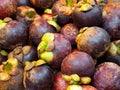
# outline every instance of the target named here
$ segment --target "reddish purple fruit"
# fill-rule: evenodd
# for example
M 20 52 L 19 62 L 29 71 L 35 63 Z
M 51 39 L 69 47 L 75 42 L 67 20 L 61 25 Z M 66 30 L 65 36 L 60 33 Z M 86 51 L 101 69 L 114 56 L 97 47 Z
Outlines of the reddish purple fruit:
M 88 54 L 84 52 L 82 52 L 75 50 L 77 51 L 74 51 L 68 55 L 64 58 L 62 63 L 61 66 L 61 72 L 64 74 L 70 75 L 73 74 L 78 74 L 80 76 L 92 76 L 94 72 L 95 68 L 95 65 L 92 57 Z
M 110 62 L 105 62 L 103 63 L 98 65 L 94 74 L 93 83 L 94 86 L 99 90 L 120 90 L 120 66 L 117 65 L 117 64 Z
M 14 14 L 15 14 L 17 7 L 17 0 L 0 0 L 0 19 L 2 19 L 6 17 L 8 17 Z

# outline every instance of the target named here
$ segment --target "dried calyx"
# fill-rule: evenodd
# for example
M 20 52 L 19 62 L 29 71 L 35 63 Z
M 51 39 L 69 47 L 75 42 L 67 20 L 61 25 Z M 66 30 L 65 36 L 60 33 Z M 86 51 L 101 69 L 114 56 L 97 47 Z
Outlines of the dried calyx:
M 87 77 L 80 77 L 79 75 L 75 74 L 70 75 L 62 74 L 62 78 L 66 81 L 69 82 L 70 85 L 74 85 L 85 84 L 89 84 L 91 82 L 91 78 L 86 76 Z
M 39 60 L 30 62 L 28 61 L 25 62 L 25 64 L 23 76 L 23 84 L 26 89 L 26 82 L 25 84 L 26 76 L 27 71 L 28 71 L 32 69 L 32 68 L 37 67 L 41 65 L 45 64 L 47 63 L 43 60 L 41 59 Z
M 38 54 L 38 56 L 42 59 L 46 61 L 48 63 L 50 63 L 53 59 L 53 52 L 52 52 L 54 49 L 54 45 L 55 47 L 54 42 L 54 34 L 52 33 L 45 33 L 43 36 L 41 41 L 37 48 L 39 56 Z
M 0 81 L 5 81 L 10 80 L 12 76 L 15 76 L 19 74 L 18 65 L 18 60 L 16 58 L 12 58 L 10 59 L 6 60 L 8 61 L 2 62 L 2 64 L 0 66 Z

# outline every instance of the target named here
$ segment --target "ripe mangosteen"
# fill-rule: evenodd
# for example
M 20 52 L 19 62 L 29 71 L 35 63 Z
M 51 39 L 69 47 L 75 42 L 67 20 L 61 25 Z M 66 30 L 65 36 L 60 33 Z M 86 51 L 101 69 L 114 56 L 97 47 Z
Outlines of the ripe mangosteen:
M 54 75 L 53 74 L 53 70 L 47 65 L 45 65 L 44 61 L 40 60 L 36 60 L 38 61 L 34 61 L 26 65 L 24 69 L 24 76 L 23 80 L 24 86 L 26 89 L 27 90 L 49 90 L 51 87 L 53 83 Z
M 25 25 L 22 23 L 18 21 L 14 20 L 12 20 L 7 23 L 1 20 L 0 26 L 1 24 L 0 31 L 0 46 L 5 49 L 12 50 L 19 45 L 23 45 L 22 46 L 26 44 L 28 39 L 28 31 Z
M 40 19 L 40 17 L 37 13 L 35 9 L 29 6 L 19 6 L 18 8 L 17 6 L 16 18 L 17 20 L 23 23 L 29 28 L 30 24 L 35 20 Z
M 4 19 L 5 17 L 9 17 L 14 14 L 15 14 L 17 7 L 17 0 L 0 0 L 0 19 Z
M 36 20 L 33 22 L 32 23 L 30 26 L 29 31 L 29 36 L 30 40 L 33 44 L 37 46 L 40 42 L 43 35 L 44 34 L 48 32 L 55 32 L 54 28 L 50 25 L 47 23 L 47 21 L 41 18 L 42 19 Z
M 87 27 L 83 28 L 80 30 L 80 34 L 76 37 L 77 48 L 81 51 L 87 52 L 88 53 L 92 56 L 96 58 L 98 58 L 102 56 L 103 54 L 104 56 L 104 54 L 108 49 L 110 45 L 110 37 L 108 33 L 102 28 L 95 26 L 93 27 Z
M 78 7 L 74 7 L 76 8 L 74 9 L 72 14 L 71 17 L 73 21 L 74 24 L 80 28 L 85 27 L 95 26 L 99 26 L 102 22 L 102 11 L 99 6 L 95 4 L 93 5 L 92 5 L 89 3 L 82 2 Z
M 99 64 L 96 68 L 96 70 L 94 74 L 93 81 L 93 85 L 99 90 L 120 90 L 120 66 L 117 65 L 117 64 L 110 62 L 105 62 L 101 64 Z
M 79 30 L 76 25 L 72 24 L 73 23 L 69 23 L 67 24 L 61 28 L 60 32 L 61 30 L 61 32 L 65 37 L 66 38 L 71 42 L 71 43 L 73 47 L 76 43 L 75 44 L 75 39 L 79 32 Z
M 62 73 L 60 72 L 59 72 L 55 75 L 54 80 L 54 82 L 52 90 L 66 90 L 68 85 L 69 85 L 69 82 L 65 81 L 62 77 Z
M 59 0 L 55 2 L 52 7 L 52 11 L 53 17 L 54 15 L 57 19 L 58 24 L 63 25 L 64 25 L 70 22 L 71 20 L 70 16 L 68 15 L 64 15 L 61 10 L 62 5 L 63 7 L 62 1 L 64 0 Z
M 120 6 L 120 2 L 112 2 L 114 3 L 109 3 L 104 6 L 103 11 L 104 9 L 103 21 L 102 26 L 110 35 L 112 40 L 120 39 L 120 30 L 119 32 L 120 26 L 120 20 L 119 15 L 120 17 L 120 10 L 119 12 Z
M 1 63 L 3 64 L 0 65 L 0 89 L 3 90 L 24 90 L 23 82 L 22 78 L 23 80 L 23 70 L 19 65 L 18 60 L 14 58 L 11 58 L 6 61 Z
M 113 62 L 119 65 L 120 65 L 120 40 L 114 40 L 116 41 L 112 41 L 110 44 L 109 50 L 106 52 L 104 56 L 105 60 L 106 61 Z
M 93 58 L 88 54 L 84 52 L 81 52 L 76 50 L 74 51 L 68 55 L 64 58 L 62 63 L 61 66 L 61 71 L 62 73 L 67 75 L 76 74 L 80 76 L 92 76 L 94 72 L 95 68 L 95 66 Z
M 57 68 L 60 68 L 62 61 L 65 57 L 66 56 L 70 53 L 72 48 L 71 49 L 71 44 L 69 40 L 65 38 L 62 34 L 56 33 L 45 33 L 42 38 L 42 40 L 39 44 L 37 48 L 38 52 L 39 59 L 40 58 L 44 60 L 49 64 L 51 65 L 51 67 L 59 69 Z
M 36 8 L 43 10 L 47 8 L 50 8 L 54 2 L 54 0 L 30 0 L 31 4 Z
M 25 65 L 25 63 L 29 61 L 30 62 L 34 60 L 38 60 L 37 51 L 36 47 L 28 45 L 24 46 L 23 47 L 21 46 L 16 47 L 13 51 L 8 54 L 8 58 L 17 58 L 15 59 L 20 60 L 18 61 L 24 65 Z

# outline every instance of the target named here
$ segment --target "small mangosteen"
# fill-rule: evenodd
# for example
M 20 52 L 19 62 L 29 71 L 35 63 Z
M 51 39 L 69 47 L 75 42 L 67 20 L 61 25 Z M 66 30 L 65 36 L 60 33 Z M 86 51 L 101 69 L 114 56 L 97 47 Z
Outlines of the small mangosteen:
M 53 70 L 47 65 L 45 65 L 45 62 L 41 60 L 36 60 L 38 61 L 34 61 L 26 65 L 24 69 L 24 76 L 23 80 L 24 86 L 26 89 L 27 90 L 49 90 L 51 87 L 53 83 L 54 75 L 53 74 Z
M 55 32 L 54 28 L 50 25 L 48 24 L 46 20 L 41 18 L 42 19 L 36 20 L 33 22 L 32 23 L 30 26 L 29 31 L 29 36 L 30 40 L 33 44 L 37 46 L 40 42 L 43 35 L 44 34 L 48 32 Z
M 95 68 L 95 66 L 93 58 L 88 54 L 84 52 L 81 52 L 76 50 L 74 51 L 68 55 L 64 58 L 62 63 L 61 66 L 61 71 L 62 73 L 67 75 L 76 74 L 80 76 L 92 76 L 94 72 Z
M 110 62 L 106 62 L 99 64 L 96 68 L 96 70 L 94 74 L 93 81 L 93 85 L 99 90 L 120 90 L 120 66 L 117 65 L 117 64 Z
M 61 28 L 60 32 L 61 30 L 61 32 L 65 37 L 66 38 L 71 42 L 71 43 L 73 47 L 76 43 L 75 44 L 75 39 L 79 32 L 79 30 L 76 25 L 72 24 L 73 23 L 69 23 L 67 24 Z
M 6 61 L 1 63 L 3 64 L 0 65 L 0 89 L 3 90 L 24 90 L 23 82 L 22 78 L 23 80 L 23 70 L 19 65 L 19 64 L 18 60 L 14 58 L 11 58 Z
M 93 27 L 87 27 L 83 28 L 80 30 L 80 34 L 76 37 L 76 41 L 78 50 L 89 53 L 92 57 L 97 58 L 98 58 L 104 55 L 104 54 L 108 49 L 110 45 L 110 37 L 108 33 L 102 28 L 95 26 Z
M 8 22 L 7 23 L 1 20 L 0 26 L 1 24 L 0 31 L 0 46 L 5 49 L 12 50 L 19 45 L 23 45 L 22 46 L 26 44 L 28 39 L 28 31 L 25 25 L 22 23 L 18 21 L 14 20 L 12 20 Z
M 0 0 L 0 19 L 4 19 L 5 17 L 9 17 L 14 14 L 15 14 L 17 7 L 17 0 Z
M 62 12 L 61 7 L 63 6 L 62 1 L 63 3 L 63 0 L 59 0 L 55 2 L 52 7 L 52 12 L 53 16 L 57 18 L 57 20 L 58 24 L 63 25 L 64 25 L 70 22 L 71 20 L 70 16 L 68 15 L 64 15 Z
M 25 63 L 29 61 L 29 62 L 34 60 L 38 60 L 37 51 L 36 47 L 28 45 L 24 46 L 23 47 L 21 46 L 16 47 L 13 51 L 8 54 L 8 58 L 15 58 L 21 63 L 24 65 L 25 65 Z
M 37 48 L 38 52 L 38 54 L 39 58 L 40 58 L 46 61 L 47 63 L 51 65 L 51 67 L 59 69 L 57 68 L 60 68 L 62 61 L 65 57 L 66 56 L 70 53 L 72 48 L 71 49 L 71 44 L 69 40 L 65 38 L 62 34 L 58 33 L 45 33 L 42 38 L 42 39 Z

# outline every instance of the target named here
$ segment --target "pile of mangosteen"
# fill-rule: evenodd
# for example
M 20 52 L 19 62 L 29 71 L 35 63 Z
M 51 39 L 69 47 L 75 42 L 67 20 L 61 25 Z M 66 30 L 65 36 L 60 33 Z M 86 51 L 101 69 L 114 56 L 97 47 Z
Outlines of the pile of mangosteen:
M 120 0 L 0 0 L 0 90 L 120 90 Z

